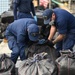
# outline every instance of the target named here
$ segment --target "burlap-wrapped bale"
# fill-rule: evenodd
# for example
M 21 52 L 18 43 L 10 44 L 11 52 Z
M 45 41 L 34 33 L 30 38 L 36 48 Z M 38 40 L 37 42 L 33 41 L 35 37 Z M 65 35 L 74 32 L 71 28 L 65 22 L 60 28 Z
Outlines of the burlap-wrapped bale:
M 14 64 L 6 54 L 2 54 L 1 56 L 0 54 L 0 75 L 16 75 L 15 69 L 15 65 Z
M 1 40 L 4 36 L 4 30 L 5 32 L 7 25 L 8 27 L 8 23 L 4 24 L 5 23 L 0 23 L 0 38 Z
M 64 52 L 65 53 L 60 56 L 62 57 L 59 57 L 56 61 L 58 68 L 58 75 L 75 75 L 75 55 L 72 54 L 74 53 L 67 54 Z
M 34 44 L 32 45 L 28 48 L 25 50 L 27 54 L 25 54 L 29 56 L 27 57 L 32 57 L 34 53 L 35 54 L 36 54 L 44 52 L 48 53 L 48 54 L 47 58 L 51 59 L 54 63 L 57 58 L 57 54 L 56 51 L 54 47 L 50 47 L 47 45 L 40 45 Z
M 55 64 L 54 65 L 53 61 L 48 58 L 47 59 L 48 54 L 44 52 L 38 54 L 36 54 L 32 57 L 28 58 L 28 59 L 21 62 L 19 66 L 18 73 L 20 75 L 57 75 L 57 68 Z

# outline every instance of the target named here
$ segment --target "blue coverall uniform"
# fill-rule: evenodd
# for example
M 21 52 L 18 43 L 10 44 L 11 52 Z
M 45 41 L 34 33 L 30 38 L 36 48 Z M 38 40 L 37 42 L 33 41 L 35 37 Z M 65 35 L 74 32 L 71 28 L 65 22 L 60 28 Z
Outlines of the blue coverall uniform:
M 8 40 L 8 45 L 11 50 L 12 50 L 11 57 L 11 59 L 15 64 L 19 55 L 20 57 L 20 59 L 23 60 L 26 58 L 25 55 L 25 49 L 27 46 L 27 44 L 29 40 L 27 31 L 27 27 L 31 24 L 36 24 L 36 21 L 33 19 L 28 18 L 25 18 L 17 20 L 10 24 L 9 25 L 6 30 L 5 35 L 5 36 Z
M 32 0 L 13 0 L 14 20 L 16 20 L 16 19 L 20 19 L 20 18 L 33 18 L 30 12 L 32 12 L 33 16 L 35 16 L 35 10 L 34 10 L 34 5 L 33 5 Z M 17 11 L 18 11 L 18 12 Z M 17 14 L 18 13 L 18 14 Z
M 66 34 L 66 36 L 63 41 L 58 42 L 56 45 L 57 52 L 58 51 L 64 49 L 65 50 L 70 49 L 71 51 L 75 43 L 75 17 L 73 15 L 66 11 L 62 9 L 57 8 L 53 10 L 56 16 L 55 24 L 58 30 L 59 34 Z

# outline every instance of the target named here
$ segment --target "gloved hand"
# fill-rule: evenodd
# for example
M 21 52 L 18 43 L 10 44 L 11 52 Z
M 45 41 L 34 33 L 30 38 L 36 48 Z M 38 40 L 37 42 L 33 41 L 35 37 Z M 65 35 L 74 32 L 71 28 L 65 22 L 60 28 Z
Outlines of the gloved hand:
M 42 39 L 38 41 L 37 44 L 38 45 L 43 45 L 45 43 L 45 39 Z
M 37 16 L 34 16 L 35 21 L 37 22 Z
M 53 47 L 55 45 L 51 42 L 53 41 L 42 39 L 38 41 L 37 45 L 47 45 L 51 47 Z
M 52 41 L 48 40 L 46 40 L 45 43 L 46 44 L 51 47 L 55 46 L 54 45 Z

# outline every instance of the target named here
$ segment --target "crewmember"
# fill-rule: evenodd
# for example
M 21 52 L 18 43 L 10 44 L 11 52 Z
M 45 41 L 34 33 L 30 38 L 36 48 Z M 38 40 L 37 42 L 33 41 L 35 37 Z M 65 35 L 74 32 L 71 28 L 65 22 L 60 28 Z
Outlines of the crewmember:
M 9 49 L 12 50 L 11 57 L 11 59 L 15 64 L 19 55 L 20 57 L 21 61 L 22 60 L 26 59 L 25 52 L 25 48 L 27 48 L 27 47 L 31 42 L 31 44 L 35 42 L 37 42 L 39 34 L 39 29 L 37 25 L 36 26 L 36 21 L 34 19 L 28 18 L 22 18 L 24 19 L 15 20 L 13 23 L 9 24 L 7 28 L 5 34 L 6 39 L 7 37 Z
M 37 20 L 37 18 L 35 13 L 34 6 L 32 0 L 14 0 L 13 3 L 13 8 L 14 16 L 14 20 L 16 20 L 22 18 L 34 18 L 36 22 Z M 18 12 L 17 13 L 17 11 L 18 11 Z
M 47 9 L 43 12 L 44 24 L 48 24 L 51 25 L 50 33 L 48 38 L 47 43 L 51 43 L 50 44 L 52 47 L 55 43 L 56 45 L 56 49 L 59 54 L 60 49 L 61 50 L 68 50 L 69 49 L 73 51 L 73 47 L 75 43 L 75 18 L 72 14 L 65 10 L 58 8 L 54 9 L 53 10 L 51 9 Z M 58 36 L 53 40 L 52 40 L 56 32 L 58 32 Z

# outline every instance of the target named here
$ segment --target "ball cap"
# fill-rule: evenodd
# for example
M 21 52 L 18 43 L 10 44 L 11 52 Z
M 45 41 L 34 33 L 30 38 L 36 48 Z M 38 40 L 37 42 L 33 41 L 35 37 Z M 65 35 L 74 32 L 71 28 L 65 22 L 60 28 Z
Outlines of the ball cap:
M 35 24 L 30 24 L 28 27 L 28 35 L 30 40 L 33 41 L 37 41 L 39 36 L 39 27 Z
M 50 20 L 51 16 L 52 18 L 53 10 L 51 9 L 46 9 L 43 13 L 44 24 L 49 24 Z

